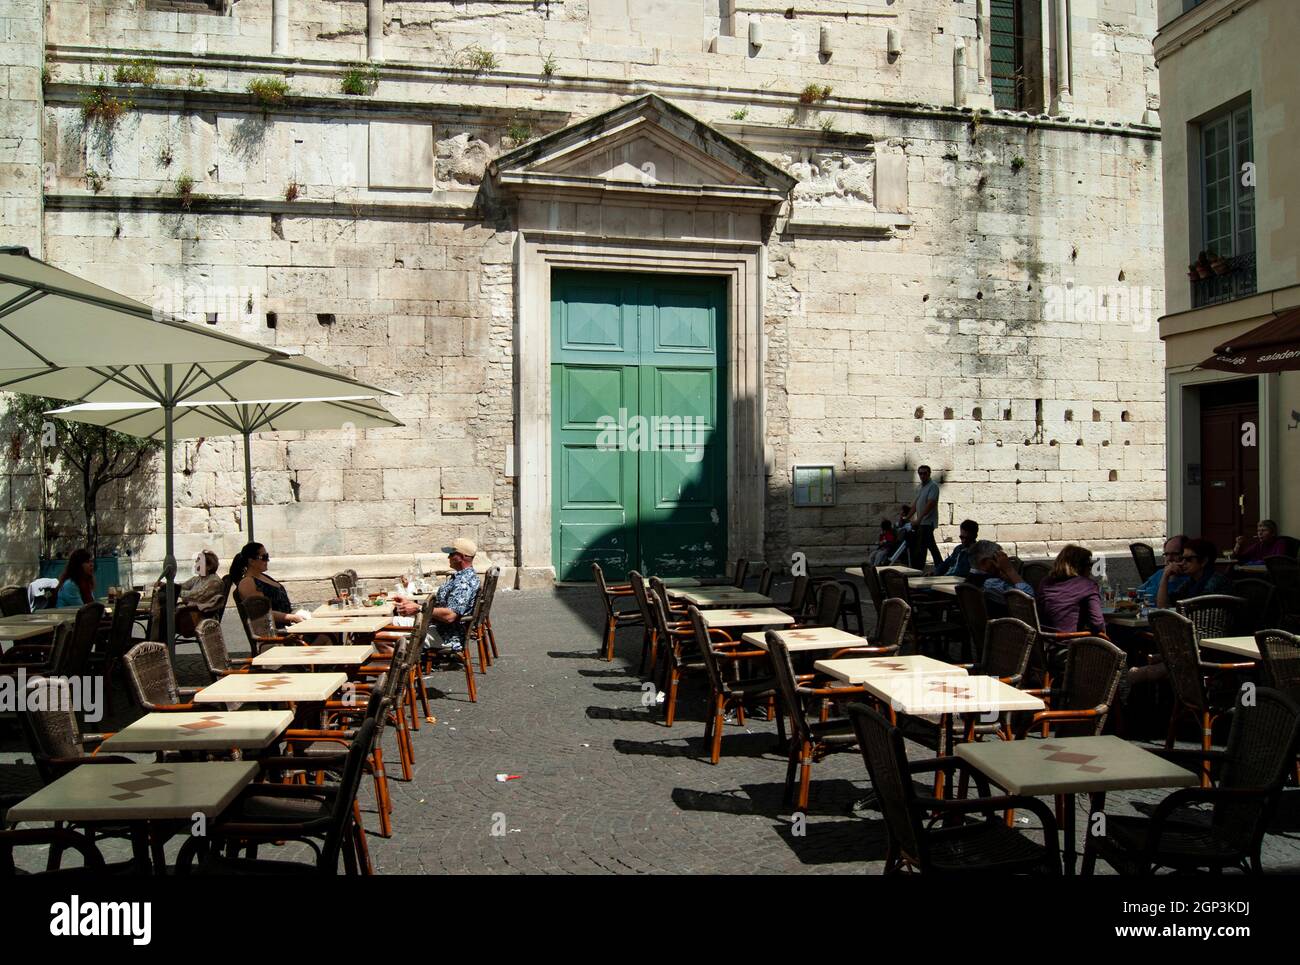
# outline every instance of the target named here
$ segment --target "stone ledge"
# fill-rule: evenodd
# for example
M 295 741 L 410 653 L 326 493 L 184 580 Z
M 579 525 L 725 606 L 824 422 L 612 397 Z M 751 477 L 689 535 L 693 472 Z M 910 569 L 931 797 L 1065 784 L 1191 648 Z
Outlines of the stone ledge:
M 297 200 L 289 203 L 281 198 L 262 199 L 230 196 L 195 195 L 186 210 L 177 197 L 162 195 L 127 195 L 86 191 L 54 193 L 45 196 L 45 206 L 51 210 L 122 210 L 167 212 L 243 214 L 283 214 L 351 219 L 360 216 L 381 218 L 475 220 L 479 217 L 477 192 L 433 192 L 430 200 L 423 202 L 399 202 L 368 200 L 350 201 L 325 201 Z
M 913 224 L 912 215 L 902 213 L 882 212 L 871 209 L 834 206 L 801 206 L 796 204 L 784 233 L 798 237 L 883 238 L 894 237 L 897 228 L 910 228 Z

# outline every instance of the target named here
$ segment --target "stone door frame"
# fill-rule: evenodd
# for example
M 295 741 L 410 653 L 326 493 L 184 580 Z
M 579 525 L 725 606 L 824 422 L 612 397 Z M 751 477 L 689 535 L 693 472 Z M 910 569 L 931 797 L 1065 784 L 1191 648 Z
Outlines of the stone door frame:
M 764 535 L 765 464 L 764 435 L 763 244 L 756 242 L 711 240 L 704 242 L 593 238 L 575 233 L 520 229 L 516 239 L 516 325 L 515 329 L 517 533 L 520 586 L 552 585 L 555 579 L 552 539 L 551 275 L 557 269 L 705 275 L 727 278 L 727 395 L 728 551 L 730 556 L 762 556 Z

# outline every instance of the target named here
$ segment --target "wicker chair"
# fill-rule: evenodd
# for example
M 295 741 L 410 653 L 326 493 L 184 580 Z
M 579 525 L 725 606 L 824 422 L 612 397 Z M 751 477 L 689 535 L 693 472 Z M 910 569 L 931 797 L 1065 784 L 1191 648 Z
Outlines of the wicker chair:
M 275 624 L 273 607 L 269 599 L 260 595 L 241 602 L 236 595 L 236 599 L 249 641 L 252 654 L 256 655 L 273 646 L 282 645 L 297 645 L 305 642 L 300 638 L 280 634 Z
M 484 573 L 476 602 L 477 618 L 470 621 L 466 634 L 466 642 L 473 638 L 479 651 L 480 665 L 482 672 L 493 664 L 497 656 L 494 637 L 490 631 L 490 615 L 500 574 L 500 566 L 492 566 Z
M 1280 613 L 1278 612 L 1276 587 L 1267 580 L 1255 578 L 1240 578 L 1233 581 L 1233 595 L 1246 601 L 1242 625 L 1239 629 L 1253 632 L 1277 626 Z
M 861 598 L 856 584 L 851 581 L 826 577 L 813 579 L 810 584 L 817 589 L 824 585 L 831 584 L 839 585 L 841 596 L 836 621 L 846 632 L 864 635 L 865 631 L 861 605 Z
M 977 771 L 970 772 L 982 796 L 957 801 L 918 796 L 911 776 L 933 770 L 967 772 L 960 758 L 948 757 L 908 761 L 901 732 L 872 708 L 857 702 L 847 706 L 853 727 L 885 821 L 888 837 L 885 874 L 896 874 L 907 868 L 930 874 L 974 873 L 978 875 L 1024 873 L 1060 875 L 1061 869 L 1056 821 L 1050 809 L 1036 798 L 1016 796 L 990 796 L 986 778 Z M 1011 809 L 1032 811 L 1042 823 L 1044 844 L 1038 844 L 1007 825 L 1003 813 Z M 970 820 L 972 815 L 982 813 L 983 821 Z
M 50 676 L 29 679 L 26 710 L 19 714 L 20 722 L 35 764 L 44 782 L 48 784 L 74 768 L 87 763 L 133 763 L 129 758 L 121 756 L 88 754 L 88 749 L 95 749 L 112 734 L 82 732 L 73 705 L 71 684 L 65 677 Z
M 1213 724 L 1230 710 L 1232 704 L 1224 701 L 1236 688 L 1223 685 L 1219 678 L 1226 674 L 1252 669 L 1254 662 L 1214 663 L 1202 660 L 1199 653 L 1196 627 L 1190 618 L 1169 610 L 1154 610 L 1150 615 L 1150 624 L 1166 668 L 1174 699 L 1165 746 L 1173 748 L 1179 722 L 1185 717 L 1192 717 L 1201 736 L 1202 750 L 1209 751 L 1212 746 Z M 1203 769 L 1202 786 L 1209 786 L 1209 767 Z M 1223 611 L 1207 610 L 1201 612 L 1212 614 Z
M 124 659 L 129 686 L 136 701 L 146 712 L 189 711 L 195 709 L 192 698 L 200 688 L 178 687 L 166 646 L 156 641 L 145 641 L 135 645 L 125 654 Z
M 811 585 L 811 579 L 806 575 L 798 575 L 793 578 L 791 585 L 791 594 L 789 600 L 784 604 L 780 604 L 775 607 L 782 612 L 797 619 L 803 615 L 807 607 Z
M 738 723 L 743 726 L 746 700 L 766 700 L 768 721 L 777 717 L 780 742 L 784 743 L 784 720 L 776 714 L 777 683 L 769 670 L 770 663 L 766 652 L 735 640 L 724 630 L 707 628 L 698 609 L 692 605 L 688 610 L 688 616 L 711 690 L 706 718 L 705 741 L 712 765 L 719 763 L 726 712 L 730 707 L 736 710 Z M 761 666 L 760 675 L 742 679 L 736 671 L 742 662 Z
M 877 656 L 892 656 L 897 654 L 905 641 L 911 617 L 911 607 L 904 601 L 897 598 L 884 601 L 878 622 L 877 635 L 865 646 L 854 646 L 841 649 L 832 653 L 830 658 Z
M 462 623 L 464 630 L 463 643 L 460 650 L 431 650 L 422 654 L 422 670 L 429 670 L 434 660 L 448 661 L 462 667 L 466 676 L 467 692 L 471 702 L 477 702 L 477 687 L 471 647 L 477 647 L 480 652 L 480 673 L 485 673 L 486 667 L 481 630 L 484 599 L 483 587 L 481 585 L 469 615 Z
M 961 641 L 962 653 L 961 659 L 966 662 L 981 660 L 981 650 L 986 634 L 986 628 L 989 618 L 985 596 L 981 587 L 975 584 L 967 582 L 955 585 L 955 593 L 958 605 L 967 634 Z
M 335 598 L 341 598 L 346 590 L 349 594 L 357 585 L 357 579 L 354 571 L 341 571 L 333 575 L 331 580 Z
M 1129 545 L 1130 553 L 1138 573 L 1139 581 L 1143 584 L 1154 575 L 1159 568 L 1156 562 L 1156 556 L 1154 548 L 1149 544 L 1137 542 Z
M 1280 630 L 1261 630 L 1254 635 L 1261 654 L 1265 682 L 1268 686 L 1300 696 L 1300 636 Z
M 851 750 L 856 744 L 851 723 L 846 720 L 812 720 L 809 715 L 810 706 L 816 703 L 824 707 L 826 700 L 848 698 L 866 693 L 861 686 L 840 685 L 835 687 L 815 684 L 815 674 L 796 674 L 788 648 L 777 632 L 767 631 L 765 638 L 776 682 L 785 712 L 791 719 L 791 739 L 788 744 L 789 752 L 784 801 L 801 811 L 807 809 L 812 765 L 834 751 Z M 799 782 L 797 796 L 794 790 L 796 774 Z
M 112 702 L 113 676 L 126 652 L 134 642 L 133 635 L 136 613 L 141 595 L 138 591 L 127 591 L 117 600 L 108 630 L 104 637 L 104 647 L 101 654 L 91 654 L 90 665 L 93 671 L 103 674 L 107 709 L 111 714 L 113 707 Z
M 843 589 L 838 582 L 828 581 L 820 584 L 817 588 L 813 604 L 810 611 L 803 619 L 786 629 L 820 628 L 835 627 L 839 621 L 843 596 Z
M 881 609 L 885 599 L 884 589 L 877 568 L 870 563 L 864 562 L 862 568 L 864 583 L 873 606 L 878 622 L 882 611 Z
M 765 562 L 759 576 L 756 586 L 756 592 L 766 596 L 770 596 L 775 574 L 775 568 Z
M 1051 572 L 1052 564 L 1040 561 L 1026 563 L 1021 571 L 1022 579 L 1027 583 L 1037 592 L 1040 582 Z
M 688 673 L 707 672 L 697 644 L 695 631 L 688 620 L 673 620 L 670 615 L 665 587 L 659 578 L 651 576 L 647 597 L 656 634 L 659 640 L 665 667 L 663 689 L 665 693 L 665 726 L 671 727 L 674 723 L 677 698 L 681 679 Z
M 648 645 L 649 628 L 646 623 L 644 614 L 639 609 L 621 609 L 616 606 L 616 601 L 636 597 L 630 583 L 607 585 L 602 568 L 598 563 L 592 563 L 592 571 L 594 580 L 606 611 L 606 620 L 601 646 L 598 652 L 608 661 L 613 661 L 616 630 L 622 627 L 639 626 L 643 631 L 643 663 Z
M 1019 687 L 1023 683 L 1037 636 L 1037 630 L 1017 619 L 1005 617 L 988 621 L 980 661 L 967 667 L 969 674 L 994 677 L 1009 685 Z M 1000 714 L 996 723 L 985 723 L 974 717 L 969 718 L 966 725 L 965 740 L 970 741 L 977 740 L 981 735 L 991 734 L 1005 740 L 1013 739 L 1010 713 Z
M 1095 635 L 1087 630 L 1068 632 L 1049 632 L 1042 629 L 1036 598 L 1012 587 L 1005 592 L 1004 599 L 1008 616 L 1022 621 L 1034 629 L 1037 634 L 1031 654 L 1028 675 L 1029 685 L 1050 692 L 1065 662 L 1064 648 L 1073 640 Z
M 907 576 L 893 569 L 883 570 L 883 578 L 886 597 L 905 600 L 912 612 L 911 630 L 918 649 L 923 650 L 922 641 L 935 641 L 940 654 L 946 653 L 949 640 L 959 640 L 968 634 L 966 626 L 961 622 L 941 620 L 927 612 L 937 605 L 946 607 L 946 601 L 918 604 L 914 599 L 909 589 Z
M 1219 785 L 1178 790 L 1164 799 L 1150 817 L 1107 815 L 1104 835 L 1087 835 L 1085 847 L 1085 873 L 1098 856 L 1123 875 L 1147 875 L 1162 867 L 1185 873 L 1204 868 L 1215 872 L 1234 867 L 1256 874 L 1262 873 L 1260 851 L 1262 839 L 1294 761 L 1300 732 L 1300 707 L 1292 697 L 1270 688 L 1257 688 L 1248 703 L 1243 692 L 1231 716 L 1232 724 L 1224 751 L 1166 751 L 1174 760 L 1194 759 L 1206 769 L 1219 764 Z M 1203 810 L 1188 815 L 1191 819 L 1177 820 L 1180 811 L 1209 804 L 1211 809 L 1206 822 Z
M 1266 558 L 1265 563 L 1269 578 L 1276 588 L 1279 607 L 1283 619 L 1300 620 L 1300 561 L 1287 557 L 1275 556 Z
M 644 628 L 644 632 L 639 669 L 639 673 L 654 676 L 659 655 L 658 646 L 659 640 L 650 607 L 645 579 L 640 572 L 634 570 L 629 572 L 629 586 Z
M 26 587 L 14 585 L 7 585 L 0 589 L 0 615 L 5 617 L 26 614 L 30 612 L 28 592 Z
M 748 575 L 749 560 L 743 557 L 737 559 L 732 570 L 732 575 L 728 577 L 705 578 L 700 580 L 701 586 L 732 586 L 738 588 L 743 588 Z
M 231 658 L 226 645 L 220 623 L 216 619 L 209 618 L 202 621 L 197 628 L 197 634 L 203 659 L 210 677 L 214 681 L 225 675 L 249 672 L 252 658 L 248 657 Z
M 1247 600 L 1234 595 L 1208 594 L 1176 602 L 1177 612 L 1188 618 L 1194 626 L 1196 643 L 1207 637 L 1231 636 L 1245 630 L 1251 622 Z
M 206 836 L 190 836 L 182 847 L 177 860 L 175 873 L 256 874 L 284 874 L 296 871 L 307 874 L 337 874 L 340 856 L 349 875 L 369 870 L 369 861 L 356 798 L 367 756 L 374 741 L 375 720 L 363 720 L 341 761 L 340 781 L 335 785 L 321 784 L 291 785 L 262 783 L 249 786 L 216 823 L 210 824 Z M 317 856 L 311 865 L 252 857 L 234 858 L 222 854 L 243 847 L 255 856 L 257 845 L 289 840 L 305 842 Z M 289 759 L 297 767 L 324 772 L 339 765 L 326 757 L 318 761 Z
M 1068 649 L 1063 687 L 1059 693 L 1053 695 L 1052 709 L 1037 712 L 1020 726 L 1017 737 L 1023 738 L 1031 729 L 1042 727 L 1046 737 L 1049 730 L 1059 737 L 1100 735 L 1104 727 L 1126 664 L 1125 652 L 1108 641 L 1097 637 L 1084 637 L 1073 641 Z

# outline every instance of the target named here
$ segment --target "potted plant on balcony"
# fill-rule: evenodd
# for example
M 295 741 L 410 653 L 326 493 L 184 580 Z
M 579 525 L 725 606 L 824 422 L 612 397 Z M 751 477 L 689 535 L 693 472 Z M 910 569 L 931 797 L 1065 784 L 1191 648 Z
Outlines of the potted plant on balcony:
M 1209 278 L 1213 273 L 1208 254 L 1206 251 L 1202 251 L 1199 255 L 1194 267 L 1199 278 L 1203 280 Z
M 1189 264 L 1188 271 L 1188 279 L 1194 282 L 1198 280 L 1200 276 L 1197 271 L 1196 264 L 1197 263 L 1193 262 Z
M 1230 262 L 1215 252 L 1210 252 L 1209 255 L 1210 266 L 1215 275 L 1221 276 L 1227 274 L 1230 269 Z

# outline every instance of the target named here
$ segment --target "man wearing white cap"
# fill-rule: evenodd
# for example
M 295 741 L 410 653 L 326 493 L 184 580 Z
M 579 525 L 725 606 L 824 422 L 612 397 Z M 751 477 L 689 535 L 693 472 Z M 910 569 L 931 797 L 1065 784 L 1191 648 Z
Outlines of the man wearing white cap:
M 473 567 L 473 560 L 477 552 L 476 542 L 466 538 L 457 538 L 449 547 L 443 547 L 453 573 L 436 591 L 431 623 L 424 644 L 426 650 L 462 651 L 464 646 L 464 621 L 472 611 L 480 585 L 479 578 Z M 420 613 L 420 604 L 395 595 L 396 612 L 406 617 Z

